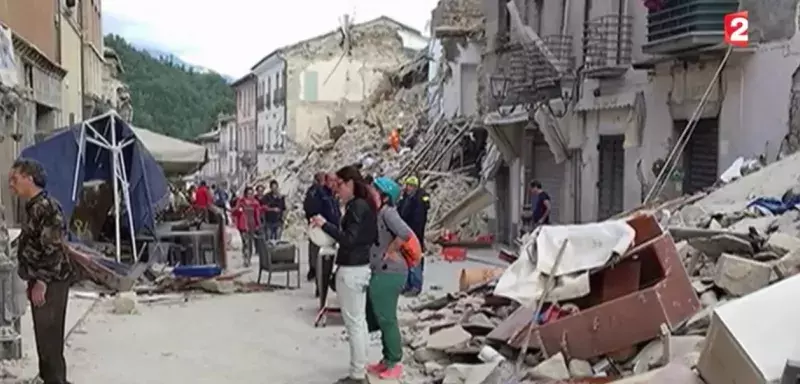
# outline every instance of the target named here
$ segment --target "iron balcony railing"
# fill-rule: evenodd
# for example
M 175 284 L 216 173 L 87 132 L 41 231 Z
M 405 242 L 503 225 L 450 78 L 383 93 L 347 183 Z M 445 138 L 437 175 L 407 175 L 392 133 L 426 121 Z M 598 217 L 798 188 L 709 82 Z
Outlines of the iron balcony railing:
M 497 68 L 493 77 L 505 79 L 505 94 L 502 100 L 493 100 L 493 107 L 507 106 L 523 104 L 534 104 L 560 95 L 561 79 L 573 76 L 575 61 L 572 52 L 573 37 L 565 35 L 552 35 L 544 37 L 542 41 L 549 54 L 545 55 L 534 43 L 525 44 L 513 41 L 506 36 L 496 36 L 496 43 L 506 42 L 495 51 L 497 58 Z
M 632 65 L 632 39 L 633 17 L 615 14 L 602 16 L 585 23 L 584 44 L 584 72 L 591 77 L 612 77 L 621 76 Z
M 709 45 L 718 44 L 723 41 L 724 29 L 723 20 L 725 15 L 737 11 L 739 7 L 739 0 L 661 0 L 660 5 L 649 7 L 647 15 L 647 42 L 643 48 L 646 52 L 657 53 L 668 53 L 674 51 L 683 51 Z

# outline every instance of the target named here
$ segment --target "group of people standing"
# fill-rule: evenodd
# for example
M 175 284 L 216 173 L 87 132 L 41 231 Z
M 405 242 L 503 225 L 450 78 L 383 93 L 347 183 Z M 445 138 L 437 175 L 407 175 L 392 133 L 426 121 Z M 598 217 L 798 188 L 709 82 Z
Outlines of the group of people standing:
M 265 189 L 261 184 L 255 187 L 249 186 L 245 187 L 243 195 L 232 202 L 231 215 L 242 239 L 242 251 L 245 267 L 249 267 L 255 248 L 255 242 L 263 236 L 267 241 L 277 241 L 281 239 L 284 225 L 284 216 L 286 208 L 285 197 L 280 194 L 278 181 L 273 180 L 269 182 L 270 190 L 265 193 Z
M 199 186 L 190 194 L 193 206 L 197 209 L 206 210 L 212 205 L 216 206 L 224 212 L 225 222 L 228 223 L 228 213 L 240 234 L 242 241 L 244 266 L 249 268 L 257 239 L 262 237 L 269 241 L 276 241 L 281 239 L 284 225 L 284 216 L 286 208 L 285 198 L 280 192 L 277 180 L 271 180 L 268 193 L 263 185 L 245 187 L 242 196 L 229 195 L 225 189 L 212 185 L 210 189 L 205 181 L 201 181 Z
M 425 223 L 430 202 L 426 193 L 420 189 L 418 179 L 412 177 L 404 180 L 405 188 L 390 178 L 380 177 L 373 180 L 362 176 L 357 167 L 347 166 L 332 174 L 317 173 L 314 183 L 307 192 L 304 204 L 305 212 L 311 226 L 320 228 L 338 242 L 334 285 L 340 302 L 342 315 L 349 338 L 350 356 L 350 371 L 348 376 L 337 381 L 337 384 L 365 384 L 368 371 L 384 379 L 393 379 L 402 377 L 402 341 L 397 319 L 397 307 L 399 296 L 408 290 L 413 268 L 418 268 L 419 287 L 413 287 L 418 292 L 421 288 L 422 265 L 412 265 L 401 253 L 402 244 L 415 240 L 424 245 Z M 368 332 L 380 330 L 384 356 L 378 363 L 368 364 L 367 348 L 369 340 Z M 319 272 L 314 269 L 320 248 L 309 242 L 309 280 Z

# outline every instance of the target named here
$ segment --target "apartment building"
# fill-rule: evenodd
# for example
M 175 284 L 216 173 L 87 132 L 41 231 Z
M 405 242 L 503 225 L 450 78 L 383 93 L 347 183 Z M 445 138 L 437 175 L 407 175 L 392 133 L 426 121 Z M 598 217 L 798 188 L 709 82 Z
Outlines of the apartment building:
M 0 94 L 0 156 L 0 202 L 5 202 L 6 218 L 12 222 L 17 220 L 18 207 L 9 194 L 7 184 L 7 170 L 23 148 L 33 143 L 37 135 L 42 136 L 56 128 L 61 120 L 62 100 L 62 80 L 67 73 L 60 64 L 61 56 L 59 46 L 58 3 L 50 0 L 8 0 L 0 2 Z
M 277 52 L 273 53 L 261 60 L 252 70 L 257 79 L 257 130 L 256 134 L 257 168 L 260 172 L 268 172 L 280 164 L 286 148 L 286 122 L 287 118 L 286 97 L 286 62 Z
M 78 3 L 82 25 L 82 79 L 84 106 L 84 119 L 104 112 L 109 105 L 105 105 L 103 96 L 104 92 L 103 74 L 105 69 L 104 48 L 102 26 L 102 5 L 101 0 L 71 0 Z
M 235 92 L 236 100 L 236 108 L 235 123 L 237 154 L 240 176 L 244 181 L 256 172 L 258 163 L 257 150 L 257 97 L 258 79 L 254 74 L 250 73 L 235 81 L 232 85 Z
M 326 138 L 329 125 L 335 125 L 360 112 L 362 102 L 377 86 L 385 71 L 398 67 L 412 55 L 426 47 L 428 41 L 420 32 L 387 17 L 381 17 L 362 23 L 352 24 L 348 19 L 343 22 L 346 33 L 340 29 L 277 49 L 266 56 L 252 67 L 252 76 L 256 77 L 258 108 L 256 146 L 262 155 L 259 164 L 267 168 L 258 170 L 263 172 L 278 162 L 288 145 L 310 146 Z
M 494 176 L 500 198 L 498 229 L 501 238 L 508 243 L 518 232 L 527 195 L 526 187 L 529 181 L 538 178 L 553 197 L 556 223 L 595 221 L 639 205 L 687 123 L 697 111 L 699 121 L 664 192 L 666 196 L 697 191 L 714 183 L 720 173 L 739 156 L 773 159 L 780 153 L 797 150 L 799 118 L 795 116 L 800 99 L 795 75 L 800 59 L 790 52 L 797 51 L 796 0 L 768 3 L 746 0 L 708 3 L 697 0 L 648 2 L 619 0 L 595 1 L 484 0 L 486 47 L 483 64 L 488 74 L 481 79 L 488 108 L 484 117 L 492 140 L 500 149 L 504 162 Z M 751 48 L 733 49 L 719 77 L 714 79 L 728 48 L 723 44 L 723 15 L 740 9 L 749 11 Z M 701 100 L 707 89 L 710 95 L 701 109 Z
M 195 140 L 198 144 L 203 145 L 208 151 L 208 161 L 196 176 L 200 179 L 206 181 L 211 184 L 226 185 L 230 185 L 237 182 L 236 177 L 238 172 L 239 164 L 237 157 L 237 129 L 235 116 L 231 115 L 220 114 L 217 119 L 214 129 L 210 132 L 199 135 Z
M 483 30 L 483 5 L 481 0 L 440 0 L 432 13 L 431 32 L 432 39 L 428 47 L 430 62 L 428 73 L 432 86 L 428 91 L 436 104 L 430 109 L 433 116 L 443 113 L 446 118 L 461 116 L 468 117 L 480 114 L 479 81 L 479 69 L 485 44 L 482 38 Z

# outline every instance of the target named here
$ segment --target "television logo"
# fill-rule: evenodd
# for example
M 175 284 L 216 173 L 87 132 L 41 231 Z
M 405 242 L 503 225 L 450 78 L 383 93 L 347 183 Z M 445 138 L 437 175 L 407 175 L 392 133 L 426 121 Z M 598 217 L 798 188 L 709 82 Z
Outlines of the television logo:
M 726 44 L 735 47 L 747 47 L 749 42 L 749 38 L 748 34 L 749 26 L 748 11 L 741 11 L 739 12 L 731 13 L 724 16 L 724 39 Z

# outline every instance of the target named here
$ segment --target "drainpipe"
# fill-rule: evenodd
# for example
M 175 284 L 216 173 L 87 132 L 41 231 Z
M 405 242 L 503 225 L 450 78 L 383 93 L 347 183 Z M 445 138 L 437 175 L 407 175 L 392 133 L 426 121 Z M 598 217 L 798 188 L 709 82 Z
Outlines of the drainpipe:
M 621 64 L 622 60 L 623 36 L 623 32 L 625 32 L 624 24 L 626 18 L 628 14 L 628 10 L 629 0 L 620 0 L 620 8 L 618 11 L 619 17 L 617 29 L 617 65 Z
M 284 130 L 283 128 L 284 135 L 283 139 L 284 143 L 284 151 L 285 149 L 287 140 L 286 137 L 288 133 L 288 69 L 288 62 L 283 56 L 279 54 L 279 56 L 283 64 L 282 79 L 282 86 L 284 94 L 283 107 L 283 120 Z
M 84 106 L 86 101 L 85 78 L 86 75 L 85 70 L 85 51 L 84 47 L 85 43 L 85 37 L 83 3 L 84 0 L 80 0 L 76 6 L 78 9 L 78 21 L 80 33 L 79 32 L 80 48 L 79 56 L 80 58 L 80 71 L 81 107 L 81 115 L 75 120 L 82 121 L 93 116 L 84 116 L 86 109 Z

